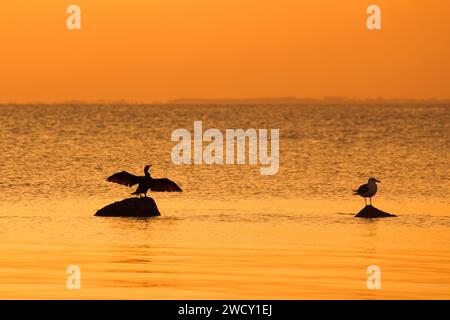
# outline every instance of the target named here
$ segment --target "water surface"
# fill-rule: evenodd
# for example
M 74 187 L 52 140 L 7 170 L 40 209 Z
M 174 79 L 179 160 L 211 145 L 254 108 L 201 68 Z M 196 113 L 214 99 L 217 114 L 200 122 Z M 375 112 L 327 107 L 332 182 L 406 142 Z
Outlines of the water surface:
M 27 106 L 0 106 L 0 187 L 2 192 L 0 198 L 0 298 L 136 298 L 140 299 L 189 298 L 364 299 L 397 298 L 418 299 L 427 298 L 450 299 L 450 198 L 450 107 L 437 105 L 297 106 L 53 106 L 31 105 Z M 193 120 L 202 120 L 204 128 L 217 128 L 225 132 L 225 128 L 280 128 L 280 173 L 275 176 L 260 176 L 259 166 L 250 165 L 198 166 L 173 166 L 170 156 L 172 131 L 177 128 L 193 129 Z M 104 181 L 111 174 L 123 169 L 138 174 L 146 163 L 152 163 L 153 177 L 170 177 L 186 190 L 181 194 L 153 194 L 163 216 L 147 219 L 105 218 L 92 217 L 95 211 L 107 204 L 128 197 L 131 189 Z M 351 190 L 365 182 L 372 175 L 382 181 L 373 203 L 379 208 L 400 215 L 396 219 L 366 220 L 352 218 L 364 205 L 363 199 L 351 195 Z M 382 270 L 382 290 L 371 291 L 366 288 L 366 267 L 377 264 Z M 82 271 L 82 290 L 66 289 L 66 267 L 72 264 L 79 265 Z

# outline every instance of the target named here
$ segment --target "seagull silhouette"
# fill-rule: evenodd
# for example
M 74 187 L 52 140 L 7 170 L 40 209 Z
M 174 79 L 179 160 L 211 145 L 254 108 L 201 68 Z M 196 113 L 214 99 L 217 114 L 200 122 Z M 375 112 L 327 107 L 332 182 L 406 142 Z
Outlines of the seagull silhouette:
M 376 182 L 381 183 L 380 181 L 375 178 L 369 178 L 367 184 L 361 185 L 358 189 L 354 191 L 353 195 L 358 195 L 362 197 L 364 197 L 366 207 L 367 203 L 366 198 L 369 198 L 370 204 L 372 206 L 371 199 L 377 192 L 377 186 Z

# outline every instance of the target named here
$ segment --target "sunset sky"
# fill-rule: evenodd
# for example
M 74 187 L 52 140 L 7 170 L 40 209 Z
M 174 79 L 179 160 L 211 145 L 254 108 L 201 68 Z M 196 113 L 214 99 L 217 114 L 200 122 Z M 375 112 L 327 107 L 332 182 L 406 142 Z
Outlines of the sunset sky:
M 450 1 L 436 0 L 342 0 L 134 0 L 120 1 L 92 0 L 57 1 L 53 0 L 17 0 L 0 2 L 0 85 L 0 102 L 60 102 L 69 100 L 151 102 L 182 98 L 242 98 L 291 96 L 315 98 L 326 96 L 405 98 L 450 98 Z M 373 2 L 382 8 L 382 31 L 369 31 L 366 27 L 366 9 Z M 69 31 L 66 27 L 66 8 L 71 4 L 80 5 L 82 12 L 82 30 Z

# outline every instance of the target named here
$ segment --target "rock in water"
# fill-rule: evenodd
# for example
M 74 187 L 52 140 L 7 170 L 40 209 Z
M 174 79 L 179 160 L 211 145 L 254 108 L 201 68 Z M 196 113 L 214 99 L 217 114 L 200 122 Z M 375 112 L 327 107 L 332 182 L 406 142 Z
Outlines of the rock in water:
M 112 217 L 147 217 L 160 216 L 160 213 L 155 202 L 152 198 L 146 197 L 141 198 L 130 198 L 120 201 L 111 204 L 101 209 L 96 212 L 95 216 Z
M 390 214 L 380 210 L 376 208 L 371 205 L 367 205 L 354 217 L 367 218 L 376 218 L 393 217 L 397 217 L 396 215 Z

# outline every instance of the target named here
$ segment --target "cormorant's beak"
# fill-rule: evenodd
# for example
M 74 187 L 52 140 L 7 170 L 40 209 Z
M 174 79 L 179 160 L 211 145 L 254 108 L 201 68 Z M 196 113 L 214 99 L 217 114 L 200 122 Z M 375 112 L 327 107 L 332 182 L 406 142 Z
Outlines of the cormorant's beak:
M 381 181 L 377 180 L 375 180 L 376 182 L 381 183 Z

